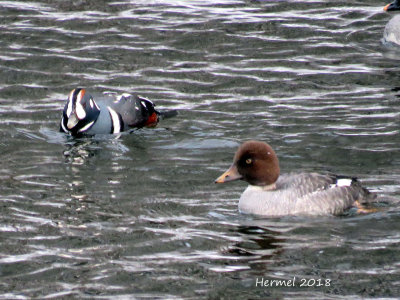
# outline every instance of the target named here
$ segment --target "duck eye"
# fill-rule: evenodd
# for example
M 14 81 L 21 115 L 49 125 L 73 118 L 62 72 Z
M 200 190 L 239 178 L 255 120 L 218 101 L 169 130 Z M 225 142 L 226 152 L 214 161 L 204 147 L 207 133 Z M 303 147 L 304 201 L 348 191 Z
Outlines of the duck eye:
M 247 163 L 248 165 L 252 163 L 252 159 L 251 158 L 247 158 L 249 159 L 246 159 L 245 163 L 246 161 L 246 165 Z

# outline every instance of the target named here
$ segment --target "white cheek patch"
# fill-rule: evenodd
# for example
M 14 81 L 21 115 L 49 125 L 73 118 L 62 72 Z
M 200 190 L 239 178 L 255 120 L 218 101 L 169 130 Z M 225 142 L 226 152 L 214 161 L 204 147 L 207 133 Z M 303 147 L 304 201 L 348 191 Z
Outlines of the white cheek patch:
M 91 100 L 89 102 L 92 109 L 94 108 L 94 103 L 93 99 L 89 99 Z
M 80 121 L 86 117 L 86 113 L 83 106 L 78 102 L 76 104 L 75 110 L 76 108 L 76 115 Z
M 109 107 L 107 107 L 111 117 L 113 126 L 113 133 L 117 133 L 121 132 L 121 124 L 119 116 L 116 112 L 116 111 L 112 109 L 112 108 L 108 106 Z

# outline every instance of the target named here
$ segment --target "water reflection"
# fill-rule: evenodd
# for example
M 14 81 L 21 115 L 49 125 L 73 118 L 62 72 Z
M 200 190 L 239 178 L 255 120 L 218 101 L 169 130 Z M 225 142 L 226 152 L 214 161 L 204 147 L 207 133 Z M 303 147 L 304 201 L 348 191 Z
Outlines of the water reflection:
M 83 165 L 88 162 L 89 159 L 97 154 L 103 149 L 99 146 L 100 142 L 89 138 L 85 140 L 76 140 L 71 138 L 70 142 L 66 143 L 66 149 L 62 152 L 65 158 L 65 162 L 74 165 Z M 74 168 L 71 169 L 76 173 L 80 169 Z
M 285 241 L 279 237 L 281 233 L 266 228 L 255 226 L 244 226 L 242 225 L 237 228 L 237 232 L 239 233 L 243 240 L 230 246 L 227 252 L 231 254 L 235 254 L 239 256 L 257 256 L 256 260 L 257 259 L 267 260 L 272 258 L 272 256 L 277 255 L 282 248 L 278 243 Z
M 123 180 L 126 160 L 130 159 L 128 154 L 131 150 L 125 145 L 121 135 L 100 135 L 95 137 L 91 137 L 77 138 L 67 137 L 67 141 L 64 145 L 63 153 L 65 160 L 68 181 L 68 192 L 66 193 L 74 204 L 76 212 L 80 211 L 89 210 L 89 205 L 98 205 L 98 200 L 96 194 L 91 191 L 90 183 L 98 186 L 102 184 L 107 188 L 107 196 L 111 201 L 118 199 L 118 192 L 120 192 L 121 186 Z M 101 164 L 101 169 L 107 168 L 105 173 L 99 173 Z

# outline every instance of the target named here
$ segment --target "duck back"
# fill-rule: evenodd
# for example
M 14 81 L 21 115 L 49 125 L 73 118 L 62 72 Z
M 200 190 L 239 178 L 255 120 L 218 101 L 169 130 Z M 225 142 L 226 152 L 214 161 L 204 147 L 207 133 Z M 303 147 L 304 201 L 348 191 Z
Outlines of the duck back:
M 263 187 L 249 186 L 242 195 L 239 201 L 239 208 L 241 212 L 267 216 L 276 216 L 302 214 L 322 215 L 327 214 L 340 214 L 353 205 L 355 201 L 365 202 L 369 199 L 371 194 L 359 184 L 356 179 L 331 174 L 303 173 L 295 174 L 291 173 L 280 176 L 275 184 L 275 188 L 271 190 L 267 190 Z

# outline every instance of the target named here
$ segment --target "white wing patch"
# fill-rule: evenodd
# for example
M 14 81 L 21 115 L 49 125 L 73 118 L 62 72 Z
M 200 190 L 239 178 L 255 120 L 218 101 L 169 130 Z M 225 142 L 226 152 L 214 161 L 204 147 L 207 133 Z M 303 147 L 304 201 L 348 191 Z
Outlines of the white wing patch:
M 337 180 L 337 181 L 336 185 L 340 187 L 345 186 L 350 186 L 352 182 L 352 181 L 351 177 L 350 179 L 348 178 L 345 178 L 341 179 Z
M 145 108 L 147 108 L 146 105 L 147 104 L 143 101 L 141 101 L 141 105 Z
M 121 124 L 119 116 L 116 111 L 111 108 L 112 107 L 107 106 L 109 112 L 112 120 L 113 128 L 113 133 L 117 133 L 121 132 Z
M 155 104 L 152 102 L 152 101 L 145 97 L 138 95 L 139 98 L 149 102 L 153 105 Z
M 337 184 L 331 184 L 331 188 L 336 187 L 340 187 L 351 186 L 351 184 L 353 180 L 350 178 L 341 178 L 343 179 L 338 179 L 336 183 Z
M 78 132 L 84 132 L 88 130 L 94 123 L 96 121 L 93 121 L 89 123 L 80 129 Z

